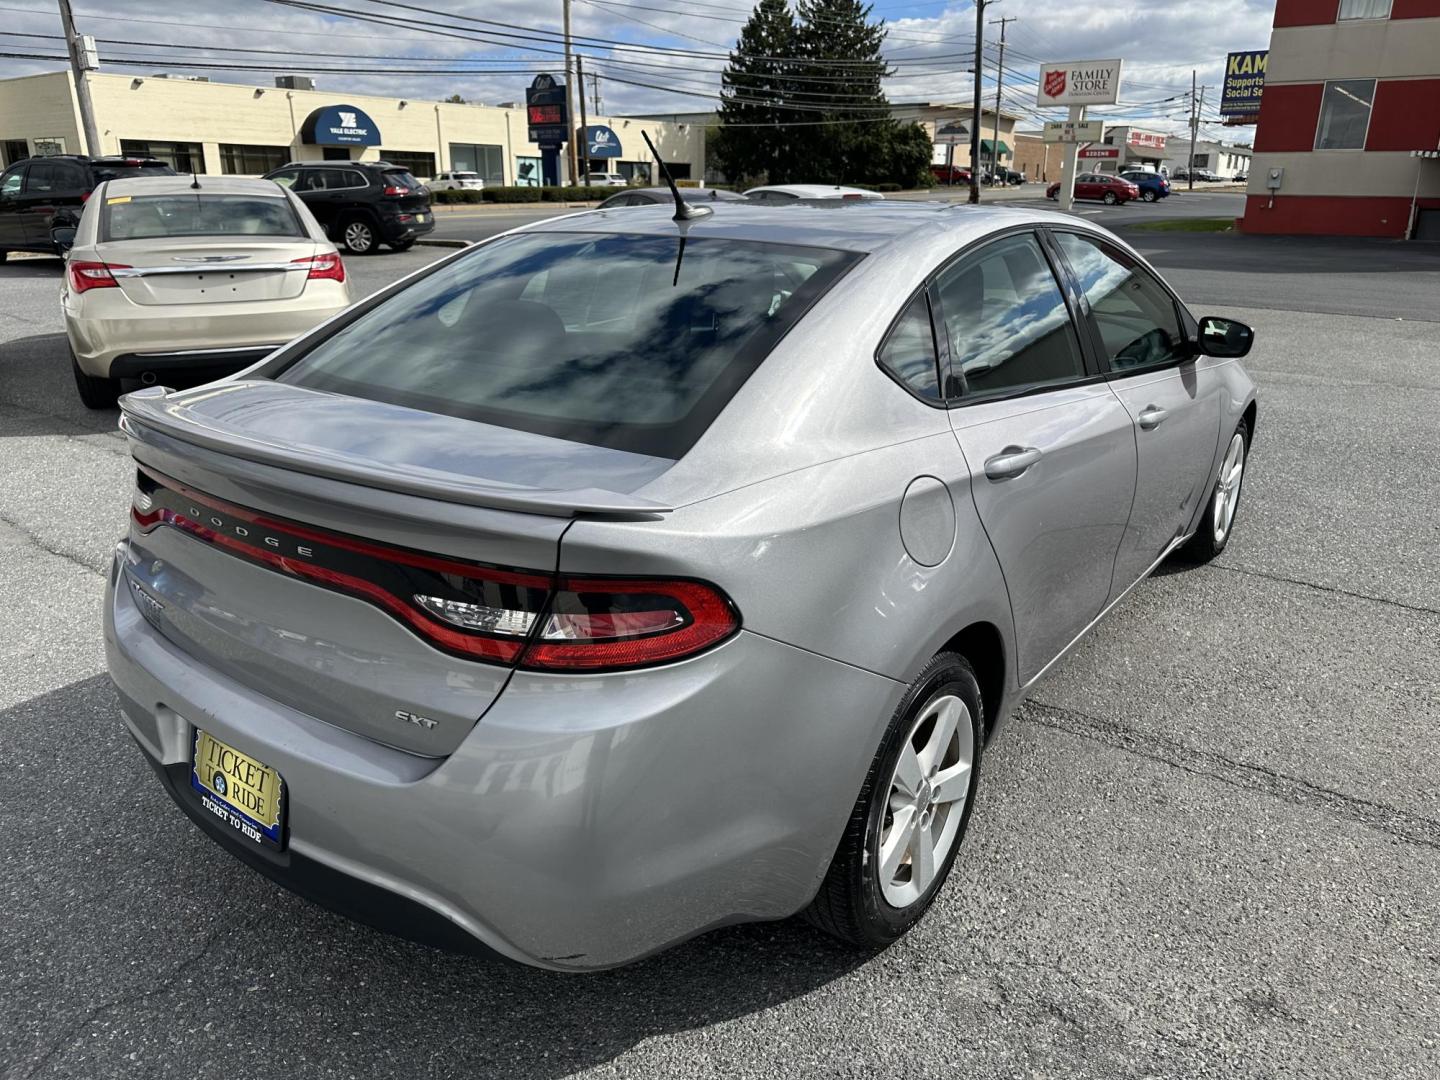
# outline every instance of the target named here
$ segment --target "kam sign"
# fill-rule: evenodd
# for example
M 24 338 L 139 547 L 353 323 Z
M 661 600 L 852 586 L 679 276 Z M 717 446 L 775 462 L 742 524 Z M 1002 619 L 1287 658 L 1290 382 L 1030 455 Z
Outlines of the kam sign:
M 1268 63 L 1268 49 L 1228 53 L 1219 109 L 1221 117 L 1258 117 Z
M 1122 62 L 1119 58 L 1058 63 L 1044 65 L 1040 70 L 1037 104 L 1041 106 L 1079 106 L 1117 103 L 1119 94 Z

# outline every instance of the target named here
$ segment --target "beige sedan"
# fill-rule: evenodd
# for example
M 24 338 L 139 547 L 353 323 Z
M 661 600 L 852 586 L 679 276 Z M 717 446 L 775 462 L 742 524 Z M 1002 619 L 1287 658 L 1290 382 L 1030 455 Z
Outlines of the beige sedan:
M 246 367 L 349 306 L 350 294 L 341 257 L 302 201 L 271 181 L 247 178 L 170 176 L 112 180 L 97 186 L 85 208 L 68 255 L 62 303 L 77 389 L 84 404 L 92 408 L 112 407 L 127 383 L 151 385 L 175 371 L 220 375 Z

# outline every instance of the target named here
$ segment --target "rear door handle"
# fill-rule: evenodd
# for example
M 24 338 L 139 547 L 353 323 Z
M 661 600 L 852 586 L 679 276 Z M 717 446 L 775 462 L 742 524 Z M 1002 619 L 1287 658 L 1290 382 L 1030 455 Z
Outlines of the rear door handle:
M 1137 418 L 1140 427 L 1145 430 L 1150 430 L 1155 428 L 1168 417 L 1168 410 L 1152 404 L 1147 406 L 1144 410 L 1140 412 Z
M 987 459 L 984 464 L 986 477 L 993 481 L 999 481 L 1018 477 L 1041 459 L 1042 453 L 1039 449 L 1031 447 L 1024 448 L 1012 445 L 1005 448 L 998 454 Z

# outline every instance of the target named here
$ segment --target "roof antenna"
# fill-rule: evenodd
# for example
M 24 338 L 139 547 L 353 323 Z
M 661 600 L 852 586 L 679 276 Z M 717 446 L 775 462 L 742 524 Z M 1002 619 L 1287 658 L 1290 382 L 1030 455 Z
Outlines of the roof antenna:
M 198 174 L 192 169 L 192 183 L 190 186 L 192 189 L 199 190 L 201 186 L 198 181 Z
M 642 130 L 641 135 L 654 157 L 675 201 L 676 211 L 672 220 L 681 221 L 691 220 L 713 214 L 711 207 L 691 205 L 683 199 L 671 174 L 647 133 Z

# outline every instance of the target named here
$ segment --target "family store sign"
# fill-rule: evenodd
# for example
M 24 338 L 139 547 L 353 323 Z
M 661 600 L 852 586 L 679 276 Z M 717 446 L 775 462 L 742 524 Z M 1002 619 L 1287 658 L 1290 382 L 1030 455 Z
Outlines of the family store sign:
M 1043 65 L 1040 71 L 1037 104 L 1041 106 L 1076 106 L 1113 104 L 1118 101 L 1122 63 L 1119 59 L 1066 62 Z

